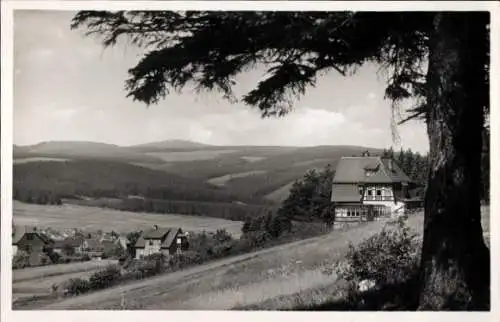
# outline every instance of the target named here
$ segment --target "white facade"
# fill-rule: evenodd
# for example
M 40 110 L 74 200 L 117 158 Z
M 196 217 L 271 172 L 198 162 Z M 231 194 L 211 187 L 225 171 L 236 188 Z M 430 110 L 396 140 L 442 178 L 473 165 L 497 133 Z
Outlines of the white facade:
M 162 252 L 165 256 L 169 254 L 169 250 L 167 249 L 161 249 L 161 240 L 157 239 L 152 239 L 150 240 L 146 240 L 146 243 L 144 248 L 140 248 L 136 249 L 136 259 L 139 259 L 143 257 L 148 256 Z
M 395 202 L 393 190 L 392 186 L 375 185 L 366 187 L 363 198 L 363 204 L 365 205 L 384 206 L 390 209 L 391 214 L 402 214 L 405 210 L 405 206 L 404 202 L 399 201 Z
M 359 189 L 360 197 L 363 196 L 361 203 L 363 205 L 369 205 L 387 207 L 387 208 L 391 215 L 395 215 L 404 214 L 405 208 L 404 202 L 399 201 L 395 202 L 394 194 L 392 186 L 388 185 L 374 185 L 370 186 L 366 186 Z M 354 220 L 365 217 L 364 209 L 358 208 L 355 205 L 345 206 L 344 207 L 340 205 L 335 208 L 335 217 L 345 220 L 353 219 Z

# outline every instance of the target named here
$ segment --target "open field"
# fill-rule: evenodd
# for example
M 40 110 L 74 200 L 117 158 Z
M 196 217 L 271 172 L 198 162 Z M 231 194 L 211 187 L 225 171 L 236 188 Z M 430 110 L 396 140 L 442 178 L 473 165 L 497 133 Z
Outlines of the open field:
M 33 157 L 31 158 L 29 157 L 25 158 L 18 158 L 13 160 L 13 163 L 18 164 L 26 163 L 30 162 L 34 162 L 53 161 L 69 161 L 69 159 L 65 158 L 61 158 L 41 157 Z
M 213 262 L 172 273 L 73 298 L 66 299 L 43 307 L 43 309 L 119 309 L 122 297 L 126 300 L 126 307 L 130 309 L 230 309 L 236 306 L 255 304 L 282 295 L 286 295 L 333 283 L 334 278 L 321 272 L 322 267 L 330 265 L 342 259 L 347 250 L 348 242 L 357 244 L 370 235 L 379 231 L 384 225 L 386 221 L 373 221 L 347 230 L 335 231 L 330 234 L 274 247 Z M 422 232 L 423 215 L 416 215 L 409 219 L 410 226 Z
M 250 176 L 264 174 L 267 172 L 263 170 L 254 170 L 256 171 L 251 171 L 239 173 L 229 174 L 222 176 L 208 179 L 207 182 L 211 184 L 219 186 L 223 186 L 228 182 L 233 179 L 240 178 L 244 178 Z
M 181 162 L 185 161 L 206 160 L 214 159 L 219 157 L 224 154 L 228 154 L 233 153 L 238 151 L 236 150 L 195 150 L 191 151 L 159 152 L 147 152 L 146 155 L 158 158 L 166 162 Z
M 116 287 L 72 298 L 29 304 L 32 309 L 119 309 L 124 298 L 125 309 L 198 309 L 221 310 L 237 308 L 266 309 L 291 309 L 300 304 L 319 304 L 342 295 L 342 284 L 335 283 L 335 276 L 323 274 L 323 269 L 336 263 L 344 258 L 349 243 L 356 245 L 371 235 L 380 231 L 388 220 L 381 220 L 362 224 L 348 229 L 335 231 L 329 234 L 215 261 L 183 270 L 121 285 Z M 423 234 L 423 214 L 411 215 L 407 224 L 419 234 Z M 483 207 L 483 223 L 486 241 L 488 235 L 489 207 Z
M 13 301 L 23 298 L 28 298 L 37 295 L 47 295 L 51 293 L 51 288 L 54 284 L 59 285 L 67 281 L 72 278 L 82 278 L 90 276 L 95 271 L 112 264 L 116 264 L 117 260 L 104 260 L 100 261 L 90 261 L 86 262 L 52 265 L 13 270 L 13 280 L 12 285 Z
M 149 228 L 154 224 L 167 227 L 180 227 L 185 231 L 195 232 L 208 231 L 215 231 L 223 227 L 237 239 L 241 234 L 242 222 L 226 220 L 224 219 L 172 214 L 157 214 L 120 211 L 95 207 L 89 207 L 73 205 L 64 205 L 60 206 L 28 204 L 15 201 L 13 204 L 13 218 L 14 224 L 19 225 L 35 226 L 42 228 L 48 227 L 57 228 L 79 228 L 84 230 L 95 231 L 99 230 L 108 231 L 114 230 L 118 232 L 127 232 Z
M 104 267 L 110 264 L 116 263 L 118 261 L 110 260 L 102 260 L 100 261 L 92 261 L 82 262 L 63 264 L 51 265 L 35 267 L 30 267 L 22 269 L 17 269 L 12 271 L 13 282 L 19 282 L 42 279 L 44 278 L 72 273 L 76 273 L 92 271 L 96 269 Z

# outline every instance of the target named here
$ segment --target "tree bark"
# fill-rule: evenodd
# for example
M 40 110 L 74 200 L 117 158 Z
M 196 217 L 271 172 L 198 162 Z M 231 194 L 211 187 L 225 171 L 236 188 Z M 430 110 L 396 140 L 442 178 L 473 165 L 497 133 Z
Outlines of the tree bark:
M 490 310 L 490 257 L 489 250 L 484 243 L 481 224 L 480 198 L 482 131 L 484 120 L 483 106 L 489 103 L 489 87 L 485 78 L 485 66 L 487 62 L 489 13 L 460 13 L 436 13 L 429 48 L 429 65 L 427 77 L 429 110 L 427 116 L 428 134 L 430 141 L 430 165 L 425 201 L 424 237 L 421 262 L 419 310 Z

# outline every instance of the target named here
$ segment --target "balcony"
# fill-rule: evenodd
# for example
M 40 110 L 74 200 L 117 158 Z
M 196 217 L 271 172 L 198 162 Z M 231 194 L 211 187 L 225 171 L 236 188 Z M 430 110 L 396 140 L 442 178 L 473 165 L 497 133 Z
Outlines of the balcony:
M 394 201 L 394 197 L 392 196 L 365 196 L 364 200 L 367 201 Z

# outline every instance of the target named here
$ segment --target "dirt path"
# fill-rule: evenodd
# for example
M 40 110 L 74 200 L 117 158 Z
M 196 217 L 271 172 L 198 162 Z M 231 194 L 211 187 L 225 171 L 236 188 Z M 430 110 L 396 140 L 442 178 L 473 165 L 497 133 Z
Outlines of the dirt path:
M 289 294 L 327 282 L 332 278 L 320 273 L 319 268 L 335 262 L 343 257 L 348 248 L 348 243 L 358 244 L 368 236 L 381 230 L 385 222 L 376 220 L 345 231 L 336 231 L 326 235 L 282 245 L 205 264 L 181 271 L 163 275 L 97 292 L 63 300 L 40 309 L 115 309 L 120 307 L 120 303 L 125 303 L 126 309 L 229 309 L 237 305 L 244 305 L 253 303 L 282 294 Z M 416 216 L 409 219 L 410 226 L 421 231 L 424 216 Z

